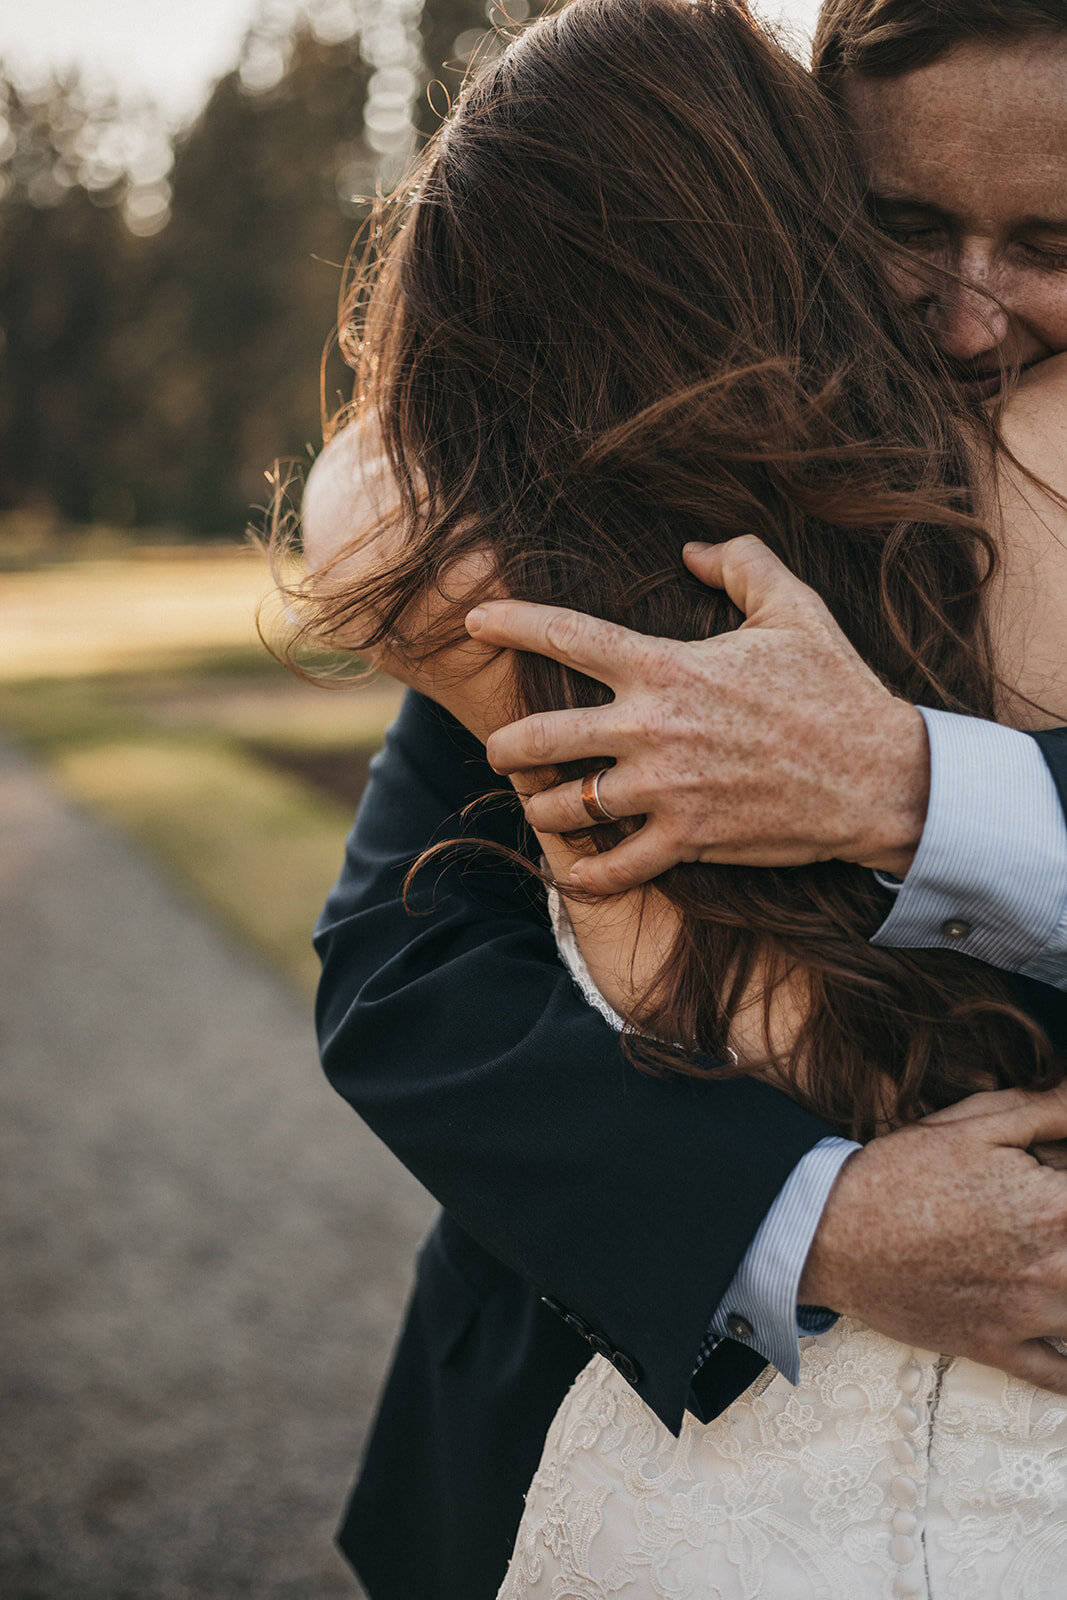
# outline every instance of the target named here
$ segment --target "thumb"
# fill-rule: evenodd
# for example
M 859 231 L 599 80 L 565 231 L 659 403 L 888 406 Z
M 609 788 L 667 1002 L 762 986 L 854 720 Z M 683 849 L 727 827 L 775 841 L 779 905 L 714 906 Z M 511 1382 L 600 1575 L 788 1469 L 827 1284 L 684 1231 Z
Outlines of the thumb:
M 750 621 L 770 623 L 783 616 L 793 617 L 798 609 L 817 611 L 825 620 L 830 616 L 819 597 L 796 577 L 762 540 L 753 535 L 744 535 L 719 544 L 689 543 L 683 549 L 683 560 L 694 576 L 707 585 L 723 589 Z

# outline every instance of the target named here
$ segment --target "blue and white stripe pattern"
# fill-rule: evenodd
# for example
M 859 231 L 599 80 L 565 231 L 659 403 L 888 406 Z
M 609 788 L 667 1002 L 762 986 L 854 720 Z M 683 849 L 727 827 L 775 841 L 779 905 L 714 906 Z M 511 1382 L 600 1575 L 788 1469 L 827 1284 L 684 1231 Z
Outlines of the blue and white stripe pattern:
M 861 1145 L 838 1137 L 826 1137 L 798 1162 L 762 1223 L 713 1319 L 697 1364 L 699 1368 L 722 1339 L 730 1336 L 726 1319 L 742 1318 L 753 1330 L 746 1341 L 794 1383 L 799 1373 L 798 1334 L 824 1331 L 837 1319 L 823 1308 L 798 1307 L 798 1286 L 810 1246 L 832 1187 L 844 1162 Z
M 871 942 L 888 947 L 953 949 L 999 967 L 1067 989 L 1067 824 L 1052 776 L 1037 744 L 1027 734 L 978 719 L 920 708 L 927 726 L 931 757 L 931 788 L 928 815 L 916 857 L 898 893 L 894 907 Z M 966 925 L 970 931 L 963 937 L 945 936 L 944 924 Z

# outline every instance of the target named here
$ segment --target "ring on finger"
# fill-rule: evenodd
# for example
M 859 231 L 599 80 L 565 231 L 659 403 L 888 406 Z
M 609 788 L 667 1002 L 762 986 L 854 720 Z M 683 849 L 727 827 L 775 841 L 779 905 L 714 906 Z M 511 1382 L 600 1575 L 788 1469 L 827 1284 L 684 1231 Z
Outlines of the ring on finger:
M 594 773 L 586 775 L 581 784 L 581 801 L 587 815 L 594 824 L 600 824 L 613 822 L 620 820 L 604 806 L 599 793 L 600 780 L 610 768 L 604 768 Z

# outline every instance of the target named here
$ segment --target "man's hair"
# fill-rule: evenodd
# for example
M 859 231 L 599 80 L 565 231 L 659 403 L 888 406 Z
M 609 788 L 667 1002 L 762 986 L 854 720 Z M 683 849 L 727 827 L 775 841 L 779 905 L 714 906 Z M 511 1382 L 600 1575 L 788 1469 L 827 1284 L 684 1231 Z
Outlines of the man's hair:
M 1063 0 L 824 0 L 818 19 L 813 46 L 813 69 L 825 87 L 833 87 L 847 72 L 873 77 L 892 77 L 929 64 L 957 44 L 970 40 L 1009 41 L 1035 34 L 1054 32 L 1067 35 L 1067 8 Z

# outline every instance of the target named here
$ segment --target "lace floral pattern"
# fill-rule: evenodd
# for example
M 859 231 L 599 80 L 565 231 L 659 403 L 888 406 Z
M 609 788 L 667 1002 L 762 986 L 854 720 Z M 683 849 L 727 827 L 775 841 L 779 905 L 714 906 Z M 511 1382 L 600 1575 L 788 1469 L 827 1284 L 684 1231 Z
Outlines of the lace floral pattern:
M 930 1458 L 930 1507 L 925 1530 L 928 1548 L 942 1580 L 938 1592 L 957 1600 L 984 1600 L 991 1594 L 1002 1600 L 1052 1600 L 1067 1594 L 1067 1404 L 1027 1384 L 965 1361 L 948 1369 L 938 1404 Z
M 724 1414 L 705 1427 L 688 1414 L 676 1440 L 607 1361 L 598 1356 L 581 1372 L 554 1419 L 528 1501 L 500 1600 L 877 1600 L 1067 1600 L 1067 1402 L 987 1368 L 901 1345 L 847 1318 L 826 1333 L 801 1339 L 800 1379 L 795 1388 L 770 1367 Z M 593 986 L 562 910 L 552 905 L 562 955 L 586 998 L 619 1024 Z
M 981 1367 L 905 1347 L 844 1318 L 828 1333 L 802 1340 L 801 1379 L 795 1390 L 780 1374 L 757 1384 L 709 1426 L 687 1416 L 678 1440 L 673 1438 L 607 1361 L 597 1357 L 580 1374 L 550 1429 L 500 1600 L 864 1600 L 911 1596 L 942 1600 L 1050 1600 L 1067 1595 L 1067 1406 L 1055 1397 Z

